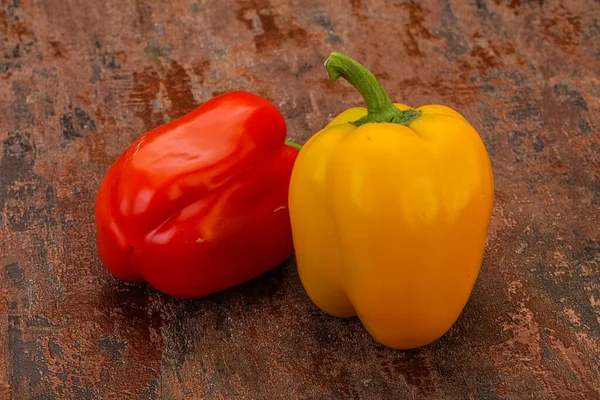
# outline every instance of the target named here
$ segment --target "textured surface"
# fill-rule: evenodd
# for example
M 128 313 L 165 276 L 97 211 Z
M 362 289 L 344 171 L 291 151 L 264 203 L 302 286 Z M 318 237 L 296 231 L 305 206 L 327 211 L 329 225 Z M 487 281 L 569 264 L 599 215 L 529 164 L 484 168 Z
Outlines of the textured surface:
M 393 0 L 256 0 L 234 1 L 190 0 L 87 1 L 63 0 L 0 0 L 0 359 L 0 398 L 26 399 L 340 398 L 557 399 L 600 398 L 600 77 L 600 4 L 593 0 Z M 246 89 L 269 98 L 282 110 L 288 122 L 290 138 L 302 143 L 342 109 L 362 103 L 357 93 L 345 83 L 329 84 L 322 62 L 333 49 L 348 53 L 375 71 L 394 100 L 411 104 L 443 103 L 459 110 L 480 132 L 490 152 L 496 179 L 496 202 L 484 263 L 472 296 L 458 322 L 446 336 L 426 348 L 405 352 L 389 350 L 373 342 L 356 319 L 340 320 L 320 313 L 305 296 L 292 261 L 245 285 L 200 301 L 177 301 L 145 287 L 118 282 L 105 271 L 96 254 L 93 214 L 96 189 L 109 164 L 141 133 L 190 110 L 213 95 L 234 89 Z

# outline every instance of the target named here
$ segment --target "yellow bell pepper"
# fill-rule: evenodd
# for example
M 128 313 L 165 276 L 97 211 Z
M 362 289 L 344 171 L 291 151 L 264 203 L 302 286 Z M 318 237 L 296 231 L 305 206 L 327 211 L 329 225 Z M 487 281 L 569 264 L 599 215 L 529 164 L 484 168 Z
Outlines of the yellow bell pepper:
M 414 109 L 402 104 L 394 104 L 372 74 L 357 61 L 334 51 L 325 63 L 330 79 L 334 81 L 341 76 L 354 86 L 364 98 L 367 108 L 352 108 L 343 112 L 307 141 L 300 151 L 292 172 L 289 195 L 289 208 L 299 276 L 310 299 L 322 310 L 336 317 L 358 317 L 375 340 L 391 348 L 406 349 L 424 346 L 443 336 L 455 322 L 467 303 L 480 270 L 493 206 L 494 181 L 489 157 L 481 138 L 469 122 L 456 111 L 441 105 L 427 105 Z

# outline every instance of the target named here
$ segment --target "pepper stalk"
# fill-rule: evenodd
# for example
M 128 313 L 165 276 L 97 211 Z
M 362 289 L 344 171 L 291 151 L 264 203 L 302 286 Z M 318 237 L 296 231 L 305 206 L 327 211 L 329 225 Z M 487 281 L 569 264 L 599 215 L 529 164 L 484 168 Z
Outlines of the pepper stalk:
M 407 125 L 421 115 L 421 111 L 415 110 L 400 110 L 394 105 L 385 91 L 373 74 L 362 65 L 348 56 L 338 52 L 332 52 L 325 62 L 325 66 L 327 70 L 330 80 L 334 83 L 340 76 L 346 80 L 359 91 L 366 103 L 368 112 L 366 116 L 350 123 L 356 126 L 360 126 L 366 123 L 394 123 L 403 125 Z

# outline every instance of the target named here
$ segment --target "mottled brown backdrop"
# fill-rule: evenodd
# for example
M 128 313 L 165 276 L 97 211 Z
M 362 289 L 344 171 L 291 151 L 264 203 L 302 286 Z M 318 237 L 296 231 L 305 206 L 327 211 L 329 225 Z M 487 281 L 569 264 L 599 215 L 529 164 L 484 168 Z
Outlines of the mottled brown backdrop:
M 600 3 L 596 0 L 292 0 L 137 0 L 0 0 L 0 399 L 412 399 L 600 399 Z M 392 351 L 373 342 L 356 319 L 342 320 L 325 315 L 310 302 L 300 285 L 293 258 L 277 269 L 249 283 L 200 301 L 178 301 L 144 286 L 123 284 L 106 273 L 96 253 L 93 213 L 95 193 L 107 167 L 140 133 L 184 114 L 212 96 L 235 89 L 245 89 L 267 97 L 281 109 L 287 119 L 290 138 L 302 143 L 337 113 L 362 101 L 346 82 L 329 83 L 322 63 L 334 48 L 360 60 L 377 74 L 394 100 L 414 105 L 444 103 L 462 112 L 482 135 L 492 160 L 496 182 L 496 202 L 483 267 L 472 296 L 457 324 L 439 342 L 415 351 Z

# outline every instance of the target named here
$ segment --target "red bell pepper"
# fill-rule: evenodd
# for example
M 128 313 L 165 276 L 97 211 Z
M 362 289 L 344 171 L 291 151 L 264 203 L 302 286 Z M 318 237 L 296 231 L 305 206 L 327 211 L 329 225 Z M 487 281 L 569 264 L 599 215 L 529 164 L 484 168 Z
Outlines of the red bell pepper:
M 272 269 L 284 261 L 293 251 L 287 195 L 290 176 L 299 149 L 292 144 L 287 146 L 285 120 L 275 106 L 263 98 L 248 92 L 236 91 L 213 98 L 182 117 L 145 133 L 121 154 L 105 175 L 96 198 L 96 219 L 98 252 L 103 263 L 112 274 L 125 281 L 144 282 L 169 295 L 190 299 L 203 297 L 247 281 Z

